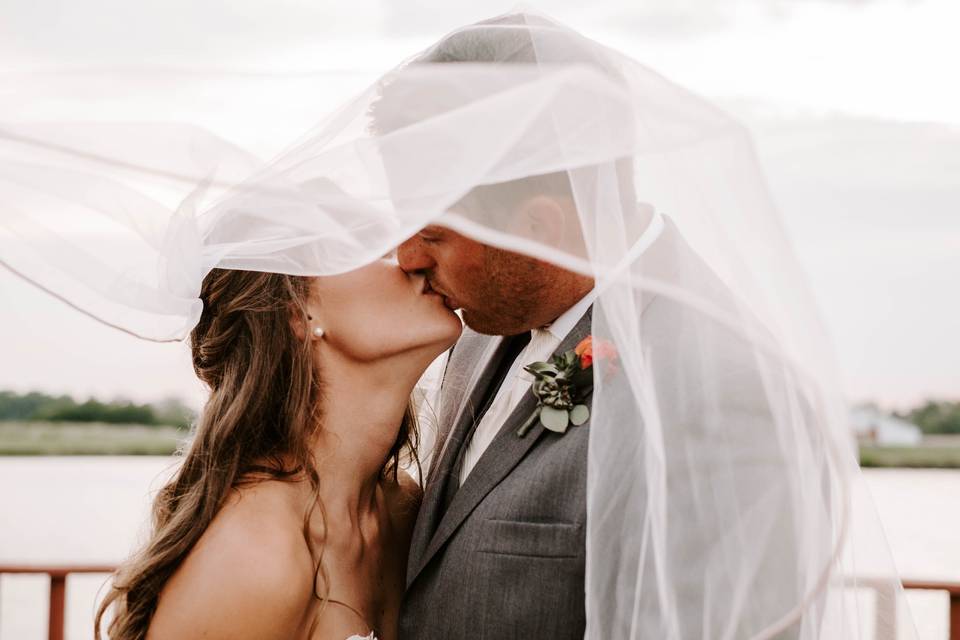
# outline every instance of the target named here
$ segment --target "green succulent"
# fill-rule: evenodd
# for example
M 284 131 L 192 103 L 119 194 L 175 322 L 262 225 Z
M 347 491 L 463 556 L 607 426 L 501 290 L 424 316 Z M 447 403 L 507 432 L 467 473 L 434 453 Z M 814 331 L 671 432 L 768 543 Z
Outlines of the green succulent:
M 558 433 L 564 433 L 571 424 L 578 426 L 583 424 L 589 419 L 590 413 L 589 408 L 583 402 L 592 390 L 592 372 L 589 368 L 585 370 L 580 368 L 580 361 L 573 350 L 552 357 L 549 362 L 534 362 L 524 368 L 534 377 L 530 390 L 538 398 L 538 405 L 534 412 L 516 433 L 520 437 L 524 437 L 539 419 L 545 429 Z

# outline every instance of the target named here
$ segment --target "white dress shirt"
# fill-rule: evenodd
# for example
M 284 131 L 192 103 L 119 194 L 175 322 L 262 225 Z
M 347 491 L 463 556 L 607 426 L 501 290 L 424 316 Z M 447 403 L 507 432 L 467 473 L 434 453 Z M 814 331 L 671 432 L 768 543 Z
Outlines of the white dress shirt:
M 476 428 L 464 454 L 458 483 L 462 485 L 486 449 L 499 432 L 504 423 L 530 388 L 534 378 L 522 368 L 532 362 L 548 360 L 559 345 L 580 319 L 594 300 L 595 292 L 590 292 L 551 323 L 544 327 L 532 330 L 530 342 L 520 353 L 510 367 L 492 403 Z

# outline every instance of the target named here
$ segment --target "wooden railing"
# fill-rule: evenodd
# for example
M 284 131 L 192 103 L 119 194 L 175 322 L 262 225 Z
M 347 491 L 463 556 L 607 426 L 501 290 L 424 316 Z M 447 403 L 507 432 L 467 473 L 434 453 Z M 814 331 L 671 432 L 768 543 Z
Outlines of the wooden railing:
M 0 565 L 0 574 L 47 574 L 50 578 L 49 615 L 48 640 L 64 640 L 64 619 L 66 596 L 66 578 L 69 574 L 112 573 L 116 567 L 111 565 Z M 877 640 L 895 640 L 897 615 L 895 594 L 887 582 L 864 580 L 857 580 L 857 586 L 874 589 L 877 597 L 877 619 L 885 624 L 878 625 Z M 903 588 L 907 590 L 930 590 L 947 592 L 949 596 L 949 640 L 960 640 L 960 582 L 951 582 L 904 580 Z
M 48 640 L 64 640 L 64 620 L 66 597 L 66 578 L 69 574 L 112 573 L 116 567 L 112 565 L 71 565 L 67 566 L 31 565 L 0 565 L 0 574 L 47 574 L 50 579 Z
M 949 594 L 949 640 L 960 640 L 960 583 L 953 582 L 933 581 L 922 581 L 904 580 L 903 585 L 904 589 L 911 590 L 922 590 L 945 591 Z

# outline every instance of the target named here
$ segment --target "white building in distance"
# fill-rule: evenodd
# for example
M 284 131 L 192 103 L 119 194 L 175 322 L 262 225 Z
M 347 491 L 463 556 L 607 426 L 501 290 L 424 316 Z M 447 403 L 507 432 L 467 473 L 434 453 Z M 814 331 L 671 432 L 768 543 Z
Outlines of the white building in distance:
M 852 409 L 850 415 L 851 425 L 859 443 L 883 446 L 915 446 L 921 443 L 922 437 L 922 431 L 918 426 L 905 420 L 885 414 L 875 407 L 866 406 Z

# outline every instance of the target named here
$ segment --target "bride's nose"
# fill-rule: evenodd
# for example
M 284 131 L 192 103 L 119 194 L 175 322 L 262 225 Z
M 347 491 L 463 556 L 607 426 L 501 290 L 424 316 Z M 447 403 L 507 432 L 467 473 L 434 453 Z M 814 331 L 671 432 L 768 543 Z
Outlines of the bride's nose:
M 409 282 L 417 278 L 418 274 L 414 272 L 407 272 L 399 265 L 395 254 L 385 254 L 379 262 L 385 273 L 389 273 L 391 278 L 395 278 L 399 281 Z

